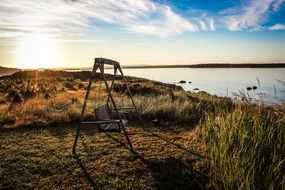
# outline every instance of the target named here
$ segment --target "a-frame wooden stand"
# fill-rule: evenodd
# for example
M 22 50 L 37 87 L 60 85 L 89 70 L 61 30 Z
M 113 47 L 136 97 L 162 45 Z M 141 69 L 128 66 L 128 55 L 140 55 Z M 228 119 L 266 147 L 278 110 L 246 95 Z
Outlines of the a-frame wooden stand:
M 135 104 L 130 90 L 119 63 L 113 60 L 102 58 L 95 58 L 95 60 L 93 68 L 91 77 L 88 85 L 82 110 L 81 115 L 80 121 L 78 125 L 76 135 L 73 146 L 72 152 L 75 153 L 76 151 L 77 142 L 79 137 L 80 132 L 80 128 L 82 124 L 92 124 L 96 125 L 112 123 L 118 123 L 122 129 L 124 133 L 131 150 L 133 151 L 132 143 L 131 142 L 129 138 L 125 128 L 125 124 L 123 121 L 119 112 L 119 110 L 124 109 L 134 109 L 136 112 L 141 122 L 141 118 L 137 108 Z M 84 116 L 88 99 L 92 84 L 94 81 L 97 70 L 99 70 L 100 78 L 100 79 L 104 81 L 104 82 L 106 89 L 108 95 L 107 104 L 111 103 L 115 111 L 117 118 L 116 120 L 110 120 L 84 121 Z M 113 89 L 115 80 L 119 76 L 121 76 L 126 87 L 129 96 L 131 100 L 132 104 L 133 107 L 129 108 L 119 108 L 116 104 L 112 94 Z M 105 66 L 105 65 L 112 66 L 114 69 L 114 73 L 112 81 L 110 87 L 105 76 L 104 70 Z M 117 71 L 119 71 L 119 75 L 117 75 Z

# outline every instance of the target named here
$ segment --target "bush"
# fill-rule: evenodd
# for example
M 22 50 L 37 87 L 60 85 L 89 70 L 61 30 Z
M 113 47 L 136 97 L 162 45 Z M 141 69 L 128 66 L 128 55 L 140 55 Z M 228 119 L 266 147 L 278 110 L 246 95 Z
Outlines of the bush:
M 129 88 L 133 96 L 134 95 L 158 95 L 162 93 L 158 88 L 150 87 L 141 85 L 137 83 L 135 83 L 130 85 L 129 84 Z M 128 94 L 127 89 L 125 84 L 115 84 L 113 88 L 115 92 L 118 92 Z
M 78 85 L 78 89 L 85 89 L 85 85 L 80 82 Z
M 5 99 L 0 99 L 0 104 L 5 104 L 6 103 Z
M 64 83 L 64 87 L 68 89 L 69 90 L 78 90 L 73 86 L 75 85 L 71 82 L 67 82 L 69 81 L 65 82 Z
M 23 102 L 23 95 L 17 90 L 14 89 L 10 90 L 7 97 L 14 103 L 19 103 Z
M 23 98 L 25 98 L 26 99 L 35 97 L 37 93 L 32 89 L 31 88 L 27 88 L 25 89 L 21 89 L 20 92 L 22 94 Z
M 12 87 L 12 85 L 11 84 L 7 84 L 1 83 L 0 86 L 0 92 L 5 92 L 11 89 Z
M 4 126 L 5 125 L 11 125 L 15 124 L 15 118 L 7 117 L 6 117 L 3 119 L 2 120 L 0 123 L 0 125 Z
M 46 99 L 50 99 L 51 97 L 50 93 L 46 92 L 45 94 L 44 92 L 44 98 Z

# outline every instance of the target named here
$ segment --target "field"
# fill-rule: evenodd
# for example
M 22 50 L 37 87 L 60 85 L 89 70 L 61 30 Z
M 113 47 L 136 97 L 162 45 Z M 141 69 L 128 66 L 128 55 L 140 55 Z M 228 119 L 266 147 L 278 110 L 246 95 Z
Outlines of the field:
M 247 97 L 242 97 L 243 101 L 229 99 L 210 95 L 205 92 L 187 92 L 178 87 L 144 79 L 128 77 L 129 85 L 140 113 L 143 119 L 143 123 L 139 122 L 135 112 L 130 112 L 127 117 L 129 121 L 127 129 L 134 148 L 135 152 L 130 151 L 124 135 L 119 133 L 99 133 L 94 126 L 83 126 L 78 143 L 77 153 L 72 155 L 71 151 L 77 127 L 90 72 L 38 71 L 21 71 L 11 75 L 0 78 L 0 129 L 1 133 L 0 146 L 1 150 L 0 159 L 0 189 L 157 189 L 285 189 L 285 105 L 267 106 L 262 103 L 252 103 Z M 106 98 L 106 93 L 97 91 L 105 89 L 96 79 L 87 108 L 86 118 L 90 119 L 94 117 L 94 105 L 102 104 Z M 120 80 L 114 87 L 114 96 L 119 105 L 128 106 L 130 102 L 126 92 L 126 88 Z

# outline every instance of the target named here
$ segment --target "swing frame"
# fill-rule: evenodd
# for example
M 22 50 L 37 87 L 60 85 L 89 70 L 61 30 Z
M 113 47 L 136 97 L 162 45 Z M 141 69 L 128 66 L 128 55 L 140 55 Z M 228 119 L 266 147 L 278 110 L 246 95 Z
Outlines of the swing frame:
M 110 59 L 100 58 L 95 58 L 95 59 L 91 75 L 85 96 L 85 99 L 83 105 L 79 124 L 78 124 L 75 138 L 72 150 L 72 153 L 75 153 L 78 140 L 80 133 L 80 129 L 82 124 L 94 124 L 98 126 L 102 124 L 118 123 L 122 130 L 130 147 L 131 151 L 134 151 L 133 148 L 132 144 L 128 136 L 127 132 L 125 128 L 125 124 L 122 119 L 121 114 L 120 116 L 119 110 L 127 110 L 134 109 L 136 112 L 140 121 L 142 121 L 141 117 L 135 104 L 133 97 L 126 80 L 119 62 Z M 84 116 L 88 99 L 92 84 L 94 81 L 97 71 L 99 71 L 99 77 L 104 83 L 108 94 L 107 103 L 108 106 L 110 102 L 113 106 L 116 115 L 118 119 L 105 120 L 89 121 L 84 121 Z M 117 72 L 118 70 L 123 81 L 126 86 L 127 91 L 132 103 L 132 107 L 123 108 L 123 107 L 119 108 L 116 104 L 112 94 L 113 89 L 115 81 L 118 77 Z M 112 66 L 113 66 L 114 70 L 114 73 L 112 81 L 110 87 L 104 73 L 105 65 Z M 100 88 L 99 90 L 99 95 L 100 93 Z

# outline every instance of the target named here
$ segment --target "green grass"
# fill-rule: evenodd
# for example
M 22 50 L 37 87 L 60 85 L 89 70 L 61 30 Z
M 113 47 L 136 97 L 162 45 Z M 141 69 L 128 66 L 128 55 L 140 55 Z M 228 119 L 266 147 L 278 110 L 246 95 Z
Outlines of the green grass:
M 201 135 L 205 142 L 207 147 L 208 156 L 210 157 L 210 164 L 212 179 L 216 183 L 220 184 L 224 189 L 285 189 L 285 125 L 284 108 L 280 109 L 267 108 L 263 106 L 256 106 L 249 104 L 238 104 L 234 110 L 229 112 L 221 109 L 215 114 L 208 114 L 205 123 L 201 124 Z

